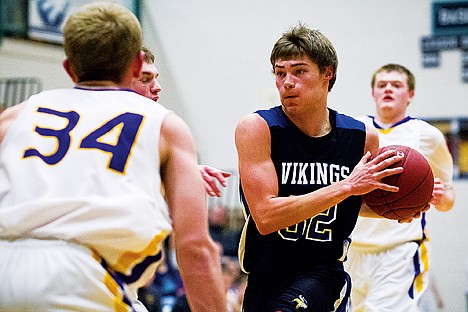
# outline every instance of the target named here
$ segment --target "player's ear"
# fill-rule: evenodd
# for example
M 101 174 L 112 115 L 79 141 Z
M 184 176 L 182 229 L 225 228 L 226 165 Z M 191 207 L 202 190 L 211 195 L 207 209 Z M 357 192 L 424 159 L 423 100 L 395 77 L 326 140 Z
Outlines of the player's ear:
M 144 59 L 144 52 L 140 50 L 139 52 L 134 58 L 131 65 L 132 73 L 132 77 L 137 78 L 139 78 L 141 73 L 143 63 Z
M 415 94 L 414 90 L 409 90 L 409 98 L 407 106 L 408 105 L 409 105 L 413 99 L 414 98 L 414 94 Z
M 333 72 L 334 74 L 333 68 L 331 66 L 327 66 L 325 69 L 324 75 L 326 79 L 330 81 L 333 77 Z
M 73 82 L 76 83 L 78 82 L 78 78 L 73 68 L 67 58 L 63 62 L 63 66 L 65 70 Z

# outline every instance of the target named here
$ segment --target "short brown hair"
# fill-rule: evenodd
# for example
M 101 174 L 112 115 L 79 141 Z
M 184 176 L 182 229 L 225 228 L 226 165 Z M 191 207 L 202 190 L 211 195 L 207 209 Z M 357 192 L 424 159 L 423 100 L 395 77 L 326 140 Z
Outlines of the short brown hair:
M 399 64 L 395 64 L 391 63 L 385 65 L 381 67 L 377 70 L 374 73 L 371 80 L 371 87 L 373 88 L 375 83 L 376 75 L 381 72 L 390 72 L 395 71 L 407 75 L 407 82 L 408 88 L 411 92 L 415 90 L 415 77 L 411 71 L 405 67 Z
M 333 71 L 333 77 L 329 82 L 328 91 L 331 91 L 336 79 L 338 63 L 338 59 L 336 51 L 333 45 L 327 37 L 322 34 L 319 30 L 312 30 L 300 23 L 298 25 L 293 27 L 282 35 L 275 44 L 270 55 L 270 61 L 274 71 L 275 62 L 280 59 L 285 60 L 302 56 L 308 56 L 311 60 L 317 64 L 321 73 L 325 71 L 327 67 L 331 67 Z
M 142 33 L 140 23 L 134 14 L 126 8 L 118 4 L 103 2 L 95 2 L 83 6 L 68 18 L 64 27 L 64 48 L 67 58 L 77 77 L 79 82 L 94 80 L 100 81 L 107 80 L 119 83 L 123 78 L 131 63 L 133 58 L 137 56 L 142 47 Z
M 151 50 L 144 46 L 143 45 L 142 50 L 144 53 L 144 62 L 152 64 L 154 63 L 155 57 Z

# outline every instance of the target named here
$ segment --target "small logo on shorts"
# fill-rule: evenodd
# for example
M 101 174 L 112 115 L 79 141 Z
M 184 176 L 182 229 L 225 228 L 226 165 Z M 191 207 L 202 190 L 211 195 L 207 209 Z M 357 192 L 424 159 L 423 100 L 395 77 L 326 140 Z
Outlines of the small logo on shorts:
M 308 304 L 306 299 L 301 295 L 297 296 L 299 297 L 293 299 L 292 301 L 295 305 L 295 309 L 297 310 L 302 309 L 306 309 L 308 308 Z

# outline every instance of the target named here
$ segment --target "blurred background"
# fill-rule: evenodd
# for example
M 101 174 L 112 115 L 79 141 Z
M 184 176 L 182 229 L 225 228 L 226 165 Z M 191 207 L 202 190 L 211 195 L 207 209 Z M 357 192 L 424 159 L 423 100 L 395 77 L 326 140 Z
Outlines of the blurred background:
M 433 247 L 432 268 L 445 305 L 442 311 L 467 311 L 465 295 L 468 291 L 468 211 L 468 134 L 468 0 L 443 1 L 439 0 L 291 0 L 287 1 L 269 0 L 187 0 L 124 0 L 119 2 L 132 9 L 142 22 L 145 44 L 155 53 L 162 89 L 159 102 L 183 117 L 192 129 L 198 148 L 200 163 L 227 170 L 233 173 L 221 198 L 210 200 L 210 207 L 222 206 L 228 211 L 233 229 L 242 226 L 242 216 L 238 199 L 237 160 L 234 142 L 234 132 L 237 122 L 243 115 L 279 104 L 269 59 L 272 46 L 282 33 L 300 21 L 312 28 L 321 30 L 334 44 L 339 56 L 338 78 L 329 98 L 329 107 L 353 116 L 371 114 L 375 111 L 371 93 L 370 80 L 373 73 L 380 66 L 389 63 L 399 63 L 409 68 L 416 76 L 416 95 L 408 110 L 411 116 L 423 118 L 440 128 L 445 134 L 454 157 L 457 199 L 453 210 L 442 214 L 433 209 L 428 212 L 428 227 Z M 61 66 L 64 56 L 61 44 L 61 28 L 67 15 L 79 6 L 92 1 L 78 0 L 0 0 L 0 103 L 7 106 L 15 104 L 31 94 L 47 89 L 74 86 Z

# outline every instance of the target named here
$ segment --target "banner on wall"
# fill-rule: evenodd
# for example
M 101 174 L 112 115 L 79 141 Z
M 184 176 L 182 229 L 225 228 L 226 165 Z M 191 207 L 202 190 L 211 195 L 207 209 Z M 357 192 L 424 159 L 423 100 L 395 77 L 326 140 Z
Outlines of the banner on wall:
M 468 84 L 468 64 L 467 60 L 468 46 L 468 0 L 433 0 L 432 5 L 432 35 L 422 37 L 420 43 L 422 58 L 422 66 L 425 68 L 434 68 L 440 66 L 440 54 L 442 51 L 455 50 L 461 50 L 462 54 L 461 71 L 461 81 Z
M 432 3 L 432 31 L 434 35 L 463 35 L 468 33 L 468 1 L 464 0 L 457 0 L 443 1 L 439 0 Z
M 70 14 L 83 5 L 96 1 L 94 0 L 28 0 L 28 14 L 28 38 L 54 43 L 61 44 L 63 43 L 63 30 L 64 22 Z M 126 0 L 114 1 L 108 0 L 107 2 L 119 3 L 125 6 L 138 16 L 138 0 Z

